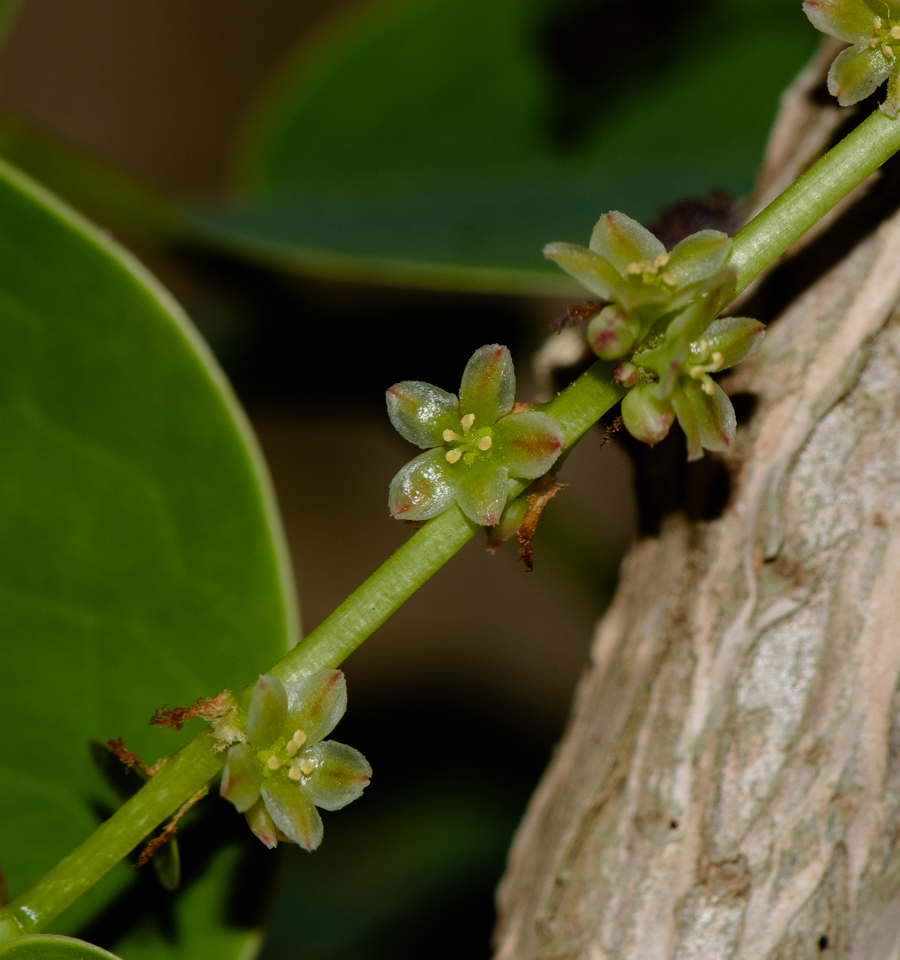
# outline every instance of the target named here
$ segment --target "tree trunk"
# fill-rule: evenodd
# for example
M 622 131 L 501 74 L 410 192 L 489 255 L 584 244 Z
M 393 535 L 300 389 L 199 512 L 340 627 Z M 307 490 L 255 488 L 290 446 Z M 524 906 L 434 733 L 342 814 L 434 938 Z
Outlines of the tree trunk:
M 499 897 L 497 960 L 727 960 L 827 958 L 900 959 L 900 333 L 900 190 L 894 163 L 870 181 L 763 283 L 740 313 L 779 312 L 760 351 L 725 384 L 730 393 L 753 394 L 756 406 L 725 461 L 732 486 L 727 506 L 717 519 L 693 521 L 672 514 L 626 558 L 616 599 L 600 625 L 568 730 L 518 832 Z M 825 102 L 819 89 L 833 49 L 808 69 L 785 98 L 764 169 L 760 195 L 784 186 L 828 146 L 849 115 Z

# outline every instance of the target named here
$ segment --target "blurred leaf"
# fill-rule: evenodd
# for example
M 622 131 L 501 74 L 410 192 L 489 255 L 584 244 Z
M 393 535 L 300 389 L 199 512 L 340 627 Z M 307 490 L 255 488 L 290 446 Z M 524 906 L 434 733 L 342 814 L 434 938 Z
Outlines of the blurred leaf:
M 103 222 L 106 226 L 169 242 L 187 241 L 189 233 L 175 203 L 156 191 L 86 153 L 36 129 L 23 120 L 0 113 L 0 155 L 78 207 L 80 211 Z
M 245 685 L 283 653 L 295 632 L 295 616 L 282 537 L 266 474 L 247 423 L 214 361 L 174 301 L 134 260 L 54 198 L 8 165 L 0 163 L 0 358 L 0 542 L 0 635 L 3 639 L 0 699 L 5 730 L 0 749 L 0 859 L 11 898 L 23 892 L 90 833 L 116 802 L 90 762 L 88 740 L 125 736 L 126 745 L 150 762 L 176 748 L 192 734 L 158 731 L 147 723 L 156 706 L 190 704 L 198 697 Z M 178 930 L 218 930 L 219 957 L 236 956 L 256 933 L 229 925 L 223 906 L 198 896 L 199 881 L 170 899 Z M 63 916 L 56 929 L 72 931 L 137 877 L 133 869 L 122 864 Z M 154 940 L 155 957 L 191 957 L 176 936 Z M 221 857 L 205 884 L 226 886 L 231 861 Z
M 0 946 L 0 959 L 5 960 L 119 960 L 114 955 L 84 941 L 58 935 L 34 935 L 21 938 Z
M 356 7 L 295 56 L 250 127 L 240 165 L 241 195 L 229 210 L 198 209 L 193 222 L 210 240 L 250 257 L 313 274 L 468 289 L 569 291 L 576 288 L 540 256 L 543 244 L 552 240 L 586 241 L 597 215 L 615 207 L 646 221 L 661 205 L 719 187 L 741 196 L 750 189 L 779 93 L 810 54 L 817 40 L 798 4 L 775 0 L 697 0 L 637 7 L 614 0 L 395 0 Z

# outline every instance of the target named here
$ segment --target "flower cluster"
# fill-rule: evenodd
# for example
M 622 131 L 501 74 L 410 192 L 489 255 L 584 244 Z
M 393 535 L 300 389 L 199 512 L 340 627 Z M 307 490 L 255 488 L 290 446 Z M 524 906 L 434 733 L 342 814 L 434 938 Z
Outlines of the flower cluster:
M 706 229 L 684 239 L 669 252 L 653 234 L 623 213 L 611 212 L 601 217 L 593 230 L 589 248 L 567 243 L 551 243 L 543 253 L 608 304 L 591 319 L 587 334 L 590 347 L 604 360 L 620 360 L 615 372 L 618 383 L 629 390 L 621 405 L 624 425 L 635 437 L 652 445 L 665 437 L 676 417 L 687 436 L 689 460 L 701 458 L 704 450 L 724 450 L 735 438 L 735 418 L 731 402 L 709 375 L 728 368 L 750 354 L 761 343 L 763 324 L 744 318 L 715 318 L 733 288 L 735 270 L 727 264 L 733 241 L 724 233 Z
M 331 732 L 346 710 L 346 684 L 341 671 L 324 669 L 286 687 L 275 676 L 263 675 L 254 687 L 246 723 L 245 742 L 230 746 L 221 784 L 221 795 L 231 801 L 239 812 L 244 812 L 252 831 L 269 848 L 275 847 L 279 839 L 298 844 L 311 851 L 321 843 L 324 828 L 316 807 L 336 811 L 359 797 L 369 782 L 372 771 L 367 761 L 355 748 L 322 739 Z
M 516 380 L 508 348 L 495 344 L 478 349 L 465 368 L 458 397 L 430 384 L 416 381 L 398 382 L 387 391 L 387 407 L 392 424 L 404 438 L 426 450 L 399 470 L 390 485 L 389 506 L 393 517 L 421 521 L 437 516 L 455 503 L 475 523 L 490 527 L 497 525 L 506 503 L 512 478 L 535 479 L 550 470 L 563 448 L 561 428 L 551 416 L 536 409 L 513 413 Z
M 804 0 L 803 10 L 816 29 L 852 45 L 840 53 L 831 65 L 827 80 L 829 92 L 844 106 L 855 104 L 874 92 L 887 79 L 887 98 L 880 109 L 890 117 L 896 117 L 900 108 L 900 4 L 894 0 Z

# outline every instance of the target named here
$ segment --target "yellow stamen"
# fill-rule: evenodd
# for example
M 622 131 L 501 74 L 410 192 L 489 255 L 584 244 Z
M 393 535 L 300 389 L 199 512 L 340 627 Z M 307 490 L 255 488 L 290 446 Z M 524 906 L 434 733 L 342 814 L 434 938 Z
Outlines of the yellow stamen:
M 305 732 L 301 729 L 296 729 L 293 735 L 292 739 L 299 745 L 297 746 L 301 746 L 307 741 L 307 736 Z
M 281 762 L 274 754 L 268 758 L 267 763 L 268 768 L 274 771 L 278 769 L 281 765 Z
M 307 758 L 303 758 L 297 765 L 302 773 L 308 775 L 316 769 L 315 763 Z
M 459 461 L 461 457 L 461 453 L 456 449 L 448 450 L 445 456 L 447 461 L 451 464 L 455 464 Z
M 900 26 L 894 26 L 890 31 L 890 35 L 894 40 L 900 39 Z
M 724 355 L 720 352 L 717 351 L 712 354 L 711 360 L 716 366 L 720 367 L 724 362 Z
M 489 436 L 480 438 L 475 445 L 482 451 L 486 451 L 491 447 L 492 443 L 492 438 Z
M 660 254 L 656 257 L 656 265 L 661 267 L 666 265 L 670 258 L 669 254 L 664 252 Z
M 873 38 L 868 41 L 868 45 L 870 49 L 876 49 L 879 45 L 879 41 Z
M 296 781 L 301 779 L 302 775 L 301 771 L 297 764 L 293 764 L 290 769 L 288 774 L 291 779 Z
M 713 381 L 708 378 L 701 383 L 701 390 L 709 396 L 714 396 L 715 391 L 715 387 Z
M 633 262 L 628 265 L 627 269 L 627 273 L 633 275 L 637 275 L 642 272 L 640 263 Z
M 662 276 L 663 282 L 670 286 L 675 287 L 678 282 L 676 277 L 672 273 L 667 273 Z
M 453 430 L 449 429 L 445 429 L 442 434 L 443 440 L 447 442 L 450 442 L 461 439 Z
M 882 44 L 882 52 L 888 59 L 892 59 L 894 57 L 894 53 L 891 47 L 886 44 Z
M 872 21 L 873 25 L 873 28 L 876 32 L 882 30 L 882 20 L 878 16 L 874 16 Z
M 462 417 L 461 421 L 463 428 L 464 432 L 468 432 L 471 428 L 473 424 L 475 419 L 475 415 L 470 413 Z

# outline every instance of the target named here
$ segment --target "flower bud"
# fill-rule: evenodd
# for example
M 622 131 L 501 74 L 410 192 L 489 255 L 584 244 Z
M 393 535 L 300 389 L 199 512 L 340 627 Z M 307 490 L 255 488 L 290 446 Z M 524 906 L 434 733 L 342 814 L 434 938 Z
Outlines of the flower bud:
M 674 413 L 669 403 L 658 399 L 655 395 L 655 385 L 648 383 L 642 383 L 633 388 L 624 398 L 621 405 L 621 412 L 625 427 L 635 438 L 652 446 L 665 438 L 674 420 Z
M 623 361 L 617 365 L 614 371 L 614 380 L 621 386 L 630 389 L 636 385 L 640 377 L 638 368 L 632 363 L 627 361 Z
M 589 346 L 600 358 L 608 360 L 620 358 L 632 348 L 640 332 L 640 324 L 638 320 L 619 306 L 611 305 L 603 309 L 589 324 L 587 334 Z
M 501 515 L 500 520 L 494 527 L 486 528 L 487 538 L 487 548 L 489 552 L 493 553 L 508 540 L 515 536 L 525 517 L 528 510 L 528 496 L 523 494 L 508 504 Z

